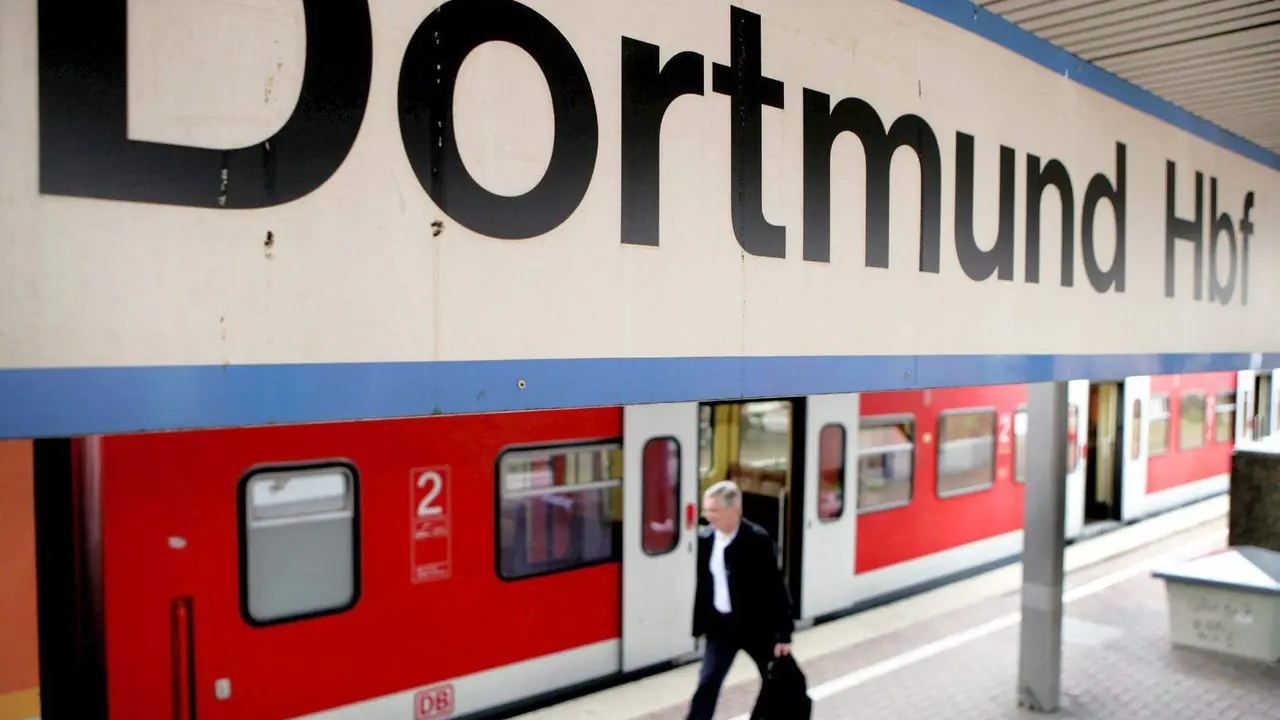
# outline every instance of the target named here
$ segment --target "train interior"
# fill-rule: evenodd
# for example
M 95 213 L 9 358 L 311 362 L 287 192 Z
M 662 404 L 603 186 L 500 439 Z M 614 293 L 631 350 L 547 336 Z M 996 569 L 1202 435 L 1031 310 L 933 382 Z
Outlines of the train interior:
M 1254 408 L 1254 412 L 1247 416 L 1251 422 L 1246 425 L 1246 438 L 1252 439 L 1255 435 L 1254 429 L 1270 429 L 1271 422 L 1272 403 L 1267 400 L 1273 397 L 1273 375 L 1260 373 L 1255 379 L 1255 389 L 1253 397 L 1258 399 Z M 1265 430 L 1255 434 L 1259 437 L 1266 436 Z
M 803 476 L 804 399 L 771 399 L 742 402 L 702 403 L 699 408 L 699 512 L 703 492 L 714 483 L 726 479 L 735 480 L 743 490 L 743 516 L 764 528 L 778 546 L 778 564 L 797 608 L 799 604 L 803 532 L 798 532 L 802 518 L 804 484 L 794 479 Z
M 1096 523 L 1109 524 L 1118 523 L 1121 519 L 1121 485 L 1123 474 L 1123 444 L 1125 416 L 1122 408 L 1123 384 L 1118 382 L 1090 383 L 1089 394 L 1089 416 L 1087 432 L 1086 491 L 1084 520 L 1087 525 Z

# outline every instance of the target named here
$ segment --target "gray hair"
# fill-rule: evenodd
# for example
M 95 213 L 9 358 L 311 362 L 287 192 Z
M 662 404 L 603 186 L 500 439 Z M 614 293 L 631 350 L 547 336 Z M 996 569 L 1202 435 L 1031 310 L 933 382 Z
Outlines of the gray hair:
M 741 497 L 741 490 L 735 482 L 730 480 L 722 480 L 708 487 L 704 494 L 708 498 L 714 497 L 718 498 L 728 507 L 735 507 L 740 505 Z

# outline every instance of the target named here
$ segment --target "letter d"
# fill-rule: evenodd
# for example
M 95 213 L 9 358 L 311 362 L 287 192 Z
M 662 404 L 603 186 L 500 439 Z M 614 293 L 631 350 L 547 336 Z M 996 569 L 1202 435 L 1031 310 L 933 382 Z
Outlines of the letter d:
M 279 205 L 301 198 L 326 182 L 344 161 L 360 128 L 368 98 L 372 65 L 372 34 L 367 0 L 303 0 L 306 30 L 305 69 L 298 103 L 280 131 L 262 143 L 230 151 L 132 140 L 127 137 L 127 0 L 40 0 L 38 9 L 40 166 L 40 191 L 46 194 L 196 207 L 250 209 Z

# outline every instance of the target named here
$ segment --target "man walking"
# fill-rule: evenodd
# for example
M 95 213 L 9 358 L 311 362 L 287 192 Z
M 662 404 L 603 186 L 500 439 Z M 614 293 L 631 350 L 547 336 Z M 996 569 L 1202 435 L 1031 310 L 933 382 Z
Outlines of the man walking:
M 697 581 L 694 612 L 694 636 L 707 636 L 698 685 L 687 716 L 688 720 L 712 720 L 722 684 L 738 651 L 745 650 L 755 663 L 763 680 L 773 658 L 789 653 L 794 624 L 791 615 L 791 600 L 778 569 L 774 543 L 764 529 L 742 517 L 742 493 L 734 482 L 725 480 L 713 485 L 704 492 L 703 514 L 709 525 L 699 531 Z

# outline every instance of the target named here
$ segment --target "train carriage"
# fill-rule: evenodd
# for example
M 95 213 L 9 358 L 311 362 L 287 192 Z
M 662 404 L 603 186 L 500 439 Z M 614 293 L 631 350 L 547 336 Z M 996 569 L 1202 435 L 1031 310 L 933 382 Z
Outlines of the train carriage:
M 75 443 L 91 589 L 100 604 L 107 705 L 113 718 L 403 717 L 411 708 L 445 702 L 456 716 L 498 712 L 581 687 L 697 657 L 691 630 L 695 537 L 701 489 L 723 478 L 741 483 L 746 514 L 772 533 L 801 625 L 820 621 L 1013 560 L 1021 551 L 1027 386 L 1009 385 L 892 392 L 90 437 Z M 1209 373 L 1072 384 L 1067 437 L 1068 535 L 1080 537 L 1224 490 L 1230 451 L 1247 427 L 1276 430 L 1272 417 L 1233 415 L 1234 373 Z

